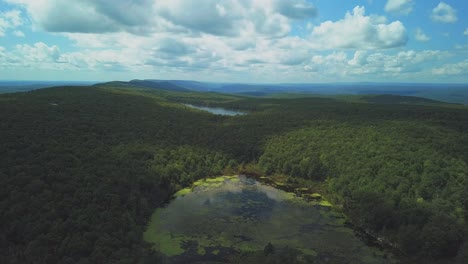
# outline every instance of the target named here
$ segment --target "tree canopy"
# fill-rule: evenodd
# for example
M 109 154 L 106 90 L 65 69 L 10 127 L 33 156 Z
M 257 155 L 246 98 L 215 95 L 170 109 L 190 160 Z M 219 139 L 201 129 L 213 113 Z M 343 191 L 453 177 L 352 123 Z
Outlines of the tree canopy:
M 153 210 L 166 202 L 175 191 L 203 177 L 235 172 L 246 164 L 257 164 L 265 175 L 282 174 L 294 178 L 303 178 L 326 183 L 328 194 L 346 213 L 355 224 L 396 244 L 407 255 L 430 259 L 459 257 L 466 249 L 459 250 L 467 233 L 468 191 L 468 108 L 460 106 L 400 104 L 338 100 L 331 98 L 257 98 L 208 93 L 102 86 L 88 87 L 60 87 L 0 96 L 0 253 L 0 263 L 151 263 L 159 258 L 142 239 L 143 230 Z M 248 115 L 231 117 L 215 115 L 184 106 L 181 102 L 209 106 L 217 106 L 248 111 Z

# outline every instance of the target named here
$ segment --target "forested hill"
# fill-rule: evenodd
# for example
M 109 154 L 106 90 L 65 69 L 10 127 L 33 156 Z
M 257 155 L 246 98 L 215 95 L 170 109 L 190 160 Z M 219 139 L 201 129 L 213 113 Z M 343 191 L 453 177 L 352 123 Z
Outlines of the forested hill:
M 128 86 L 137 86 L 150 88 L 161 87 L 181 89 L 181 88 L 193 91 L 206 92 L 216 92 L 232 94 L 241 94 L 254 96 L 267 97 L 279 94 L 306 95 L 306 96 L 315 95 L 327 96 L 340 95 L 388 95 L 417 97 L 449 103 L 454 103 L 468 105 L 468 84 L 441 84 L 419 83 L 282 83 L 260 84 L 236 83 L 219 83 L 177 80 L 153 80 L 133 80 L 129 82 L 119 82 Z
M 0 263 L 157 263 L 158 257 L 142 239 L 142 234 L 153 210 L 164 203 L 174 191 L 200 178 L 249 170 L 268 175 L 281 174 L 291 178 L 299 177 L 324 182 L 329 197 L 344 210 L 353 223 L 394 243 L 404 257 L 415 263 L 467 263 L 468 247 L 466 242 L 468 211 L 468 108 L 457 105 L 394 103 L 336 100 L 332 98 L 259 98 L 178 90 L 107 84 L 88 87 L 59 87 L 0 96 Z M 238 109 L 249 113 L 242 116 L 221 116 L 186 107 L 182 103 Z
M 375 95 L 361 96 L 360 98 L 370 103 L 391 104 L 444 104 L 443 102 L 435 100 L 417 97 L 409 96 L 391 95 L 387 94 L 383 94 L 381 95 Z

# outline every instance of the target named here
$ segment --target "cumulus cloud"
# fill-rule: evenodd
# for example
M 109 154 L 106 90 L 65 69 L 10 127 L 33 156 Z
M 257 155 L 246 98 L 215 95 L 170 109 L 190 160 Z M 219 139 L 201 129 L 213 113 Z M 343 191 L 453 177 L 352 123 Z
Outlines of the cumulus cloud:
M 0 49 L 0 67 L 7 68 L 23 67 L 83 72 L 106 72 L 107 76 L 115 72 L 125 73 L 132 78 L 146 72 L 150 76 L 164 76 L 164 78 L 195 78 L 208 75 L 215 80 L 233 81 L 240 76 L 257 81 L 271 82 L 276 81 L 296 81 L 310 78 L 316 81 L 334 81 L 338 78 L 349 81 L 366 79 L 370 81 L 397 77 L 401 80 L 411 80 L 415 75 L 428 80 L 433 76 L 454 75 L 467 70 L 462 63 L 444 65 L 451 54 L 440 51 L 414 51 L 384 50 L 380 51 L 360 50 L 350 53 L 346 51 L 314 51 L 305 45 L 305 40 L 292 38 L 288 40 L 280 41 L 273 39 L 259 41 L 256 47 L 240 51 L 231 48 L 217 36 L 205 36 L 192 39 L 193 44 L 187 51 L 185 47 L 189 39 L 176 39 L 177 45 L 170 35 L 154 40 L 140 36 L 130 45 L 138 45 L 139 49 L 124 45 L 132 35 L 121 33 L 122 43 L 116 43 L 119 49 L 84 49 L 80 51 L 62 53 L 57 46 L 38 43 L 31 45 L 18 45 L 12 50 Z M 170 50 L 171 45 L 179 47 Z M 433 65 L 439 65 L 435 70 Z
M 312 6 L 303 1 L 284 1 L 274 0 L 252 1 L 227 1 L 213 0 L 195 1 L 173 0 L 161 0 L 156 2 L 155 9 L 158 15 L 159 15 L 174 25 L 183 27 L 196 33 L 198 32 L 221 36 L 239 36 L 244 31 L 271 36 L 281 37 L 287 34 L 290 30 L 290 23 L 289 18 L 295 19 L 311 17 L 316 14 L 310 12 L 315 10 Z
M 7 2 L 21 5 L 25 7 L 34 22 L 46 31 L 53 32 L 70 32 L 93 33 L 99 33 L 123 31 L 129 31 L 139 33 L 148 30 L 152 16 L 151 12 L 153 3 L 153 0 L 137 0 L 133 1 L 121 0 L 108 1 L 104 0 L 85 0 L 79 1 L 57 0 L 6 0 Z
M 159 42 L 159 46 L 157 50 L 162 53 L 164 53 L 170 55 L 175 55 L 177 56 L 186 55 L 192 52 L 193 52 L 193 48 L 190 44 L 186 44 L 173 38 L 167 38 L 160 41 Z
M 25 37 L 25 36 L 24 32 L 23 32 L 19 30 L 15 30 L 13 33 L 13 35 L 15 35 L 17 37 Z
M 127 51 L 128 50 L 121 51 L 106 49 L 108 50 L 86 50 L 78 52 L 73 52 L 61 54 L 55 66 L 68 67 L 74 70 L 89 70 L 111 72 L 122 71 L 126 70 L 128 72 L 135 68 L 136 63 L 134 59 L 132 61 L 131 57 L 136 55 Z
M 415 34 L 415 39 L 418 41 L 425 42 L 430 40 L 430 37 L 427 36 L 422 30 L 423 29 L 417 28 Z
M 463 34 L 466 36 L 468 36 L 468 28 L 466 28 Z
M 351 59 L 348 63 L 349 65 L 358 66 L 362 66 L 368 63 L 367 60 L 367 52 L 365 51 L 356 51 L 354 54 L 353 59 Z
M 143 35 L 156 32 L 176 31 L 195 34 L 202 33 L 223 36 L 239 36 L 243 30 L 275 37 L 284 36 L 289 32 L 291 20 L 311 18 L 317 15 L 317 9 L 305 0 L 294 0 L 290 1 L 274 0 L 251 1 L 243 0 L 236 1 L 232 0 L 204 0 L 196 1 L 174 0 L 136 0 L 132 1 L 124 0 L 84 0 L 80 1 L 58 0 L 5 0 L 10 3 L 23 5 L 30 15 L 34 23 L 43 29 L 50 32 L 89 33 L 127 32 Z
M 406 44 L 408 39 L 404 25 L 399 20 L 388 24 L 382 23 L 386 20 L 381 17 L 369 16 L 365 16 L 365 7 L 356 6 L 351 13 L 347 12 L 344 19 L 335 22 L 329 21 L 323 22 L 318 26 L 313 28 L 311 37 L 311 41 L 323 48 L 337 48 L 360 49 L 381 49 L 398 47 Z
M 468 59 L 465 60 L 458 63 L 446 64 L 445 64 L 440 67 L 433 69 L 432 73 L 438 75 L 466 75 L 468 72 Z
M 30 68 L 44 70 L 81 71 L 98 71 L 113 72 L 125 70 L 130 71 L 134 64 L 134 53 L 129 53 L 128 50 L 121 51 L 115 50 L 86 50 L 75 52 L 62 53 L 57 45 L 48 45 L 42 42 L 38 42 L 32 45 L 26 44 L 19 44 L 10 50 L 0 49 L 0 68 L 25 69 Z
M 372 53 L 360 51 L 356 51 L 353 58 L 347 62 L 350 67 L 344 67 L 342 70 L 347 72 L 348 77 L 355 77 L 359 79 L 365 77 L 369 78 L 376 77 L 381 79 L 387 77 L 393 77 L 398 76 L 401 78 L 410 78 L 413 76 L 422 76 L 429 71 L 428 66 L 435 62 L 442 60 L 448 57 L 449 53 L 431 50 L 419 51 L 409 50 L 395 53 L 378 52 Z
M 21 16 L 21 12 L 18 10 L 13 10 L 5 12 L 0 12 L 0 37 L 5 35 L 6 30 L 10 29 L 14 29 L 22 25 L 23 24 L 23 20 Z
M 53 46 L 49 46 L 41 42 L 39 42 L 32 45 L 25 44 L 17 45 L 10 49 L 0 47 L 0 68 L 7 70 L 8 69 L 25 69 L 29 68 L 38 69 L 36 68 L 45 69 L 61 69 L 62 67 L 59 62 L 60 56 L 60 51 L 58 47 L 54 45 Z
M 289 66 L 302 64 L 304 62 L 308 59 L 307 52 L 305 51 L 300 51 L 298 52 L 291 52 L 282 54 L 279 58 L 279 63 L 285 65 L 289 65 Z
M 387 12 L 407 15 L 412 12 L 414 4 L 414 0 L 388 0 L 385 6 L 385 11 Z
M 357 81 L 368 80 L 385 80 L 397 78 L 400 80 L 411 80 L 415 76 L 419 77 L 427 75 L 427 67 L 433 62 L 444 58 L 445 54 L 442 54 L 438 51 L 424 51 L 418 52 L 413 50 L 396 52 L 392 51 L 380 51 L 374 52 L 373 51 L 355 51 L 351 57 L 347 56 L 345 52 L 333 52 L 326 56 L 314 56 L 311 61 L 311 65 L 305 65 L 311 69 L 315 69 L 316 77 L 331 79 L 339 77 L 345 80 Z
M 296 1 L 292 1 L 276 0 L 276 7 L 279 13 L 287 17 L 295 19 L 303 19 L 316 17 L 318 13 L 317 9 L 310 3 L 304 0 Z
M 57 62 L 60 56 L 60 51 L 58 47 L 54 45 L 50 47 L 44 43 L 39 42 L 31 46 L 27 44 L 16 45 L 16 49 L 27 61 L 34 62 Z
M 449 5 L 443 2 L 441 2 L 432 10 L 431 19 L 436 22 L 447 23 L 455 23 L 458 19 L 455 9 Z
M 199 32 L 203 32 L 215 35 L 237 35 L 240 27 L 236 24 L 242 22 L 242 16 L 237 15 L 243 12 L 241 5 L 235 2 L 228 1 L 225 3 L 213 0 L 205 1 L 189 1 L 189 2 L 181 0 L 162 0 L 156 2 L 156 7 L 158 14 L 173 24 Z
M 83 78 L 90 78 L 87 74 L 93 73 L 100 78 L 171 78 L 193 79 L 206 78 L 219 81 L 251 80 L 255 82 L 292 82 L 312 80 L 318 82 L 331 82 L 340 78 L 344 81 L 363 80 L 375 81 L 394 78 L 398 80 L 430 80 L 434 76 L 466 70 L 462 64 L 443 64 L 454 62 L 447 59 L 447 53 L 436 51 L 403 51 L 399 48 L 407 43 L 408 38 L 405 26 L 399 21 L 392 21 L 383 16 L 365 14 L 365 7 L 356 7 L 341 19 L 314 24 L 310 18 L 317 16 L 317 9 L 306 0 L 206 0 L 202 1 L 162 0 L 135 1 L 123 0 L 108 1 L 98 0 L 67 1 L 63 0 L 6 0 L 10 2 L 22 3 L 33 26 L 49 31 L 60 32 L 72 42 L 75 52 L 63 52 L 51 43 L 22 44 L 8 49 L 0 48 L 0 67 L 14 71 L 18 69 L 49 69 L 82 74 Z M 422 30 L 416 29 L 414 38 L 421 41 L 430 38 Z M 310 35 L 291 34 L 292 28 L 302 24 L 301 32 L 310 32 Z M 20 36 L 22 28 L 8 28 L 6 33 Z M 125 2 L 124 8 L 120 8 L 120 1 Z
M 400 80 L 417 80 L 418 78 L 431 79 L 432 71 L 431 65 L 447 59 L 450 55 L 450 53 L 433 50 L 416 51 L 412 50 L 404 51 L 393 51 L 389 50 L 376 52 L 357 50 L 352 56 L 348 56 L 343 52 L 332 52 L 327 55 L 314 55 L 308 64 L 304 66 L 304 71 L 308 71 L 318 78 L 333 79 L 339 77 L 348 80 L 355 80 L 359 81 L 366 80 L 379 80 L 391 78 L 397 78 Z

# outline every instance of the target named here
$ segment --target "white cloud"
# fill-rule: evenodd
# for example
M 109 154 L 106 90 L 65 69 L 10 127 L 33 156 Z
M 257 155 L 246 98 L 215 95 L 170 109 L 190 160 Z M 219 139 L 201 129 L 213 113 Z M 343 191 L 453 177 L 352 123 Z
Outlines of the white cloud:
M 61 68 L 61 65 L 58 64 L 58 60 L 60 57 L 60 52 L 57 46 L 49 46 L 41 42 L 39 42 L 33 45 L 24 44 L 20 45 L 16 45 L 13 50 L 8 50 L 4 48 L 0 48 L 0 68 L 5 69 L 41 69 L 46 69 Z
M 27 44 L 16 45 L 16 49 L 21 55 L 25 59 L 30 62 L 57 62 L 60 56 L 60 51 L 58 47 L 54 45 L 50 47 L 44 43 L 38 42 L 32 46 Z
M 281 0 L 276 0 L 275 3 L 277 11 L 281 14 L 287 17 L 295 19 L 299 19 L 312 18 L 316 16 L 318 12 L 316 8 L 310 3 L 304 0 L 287 1 Z
M 361 51 L 359 50 L 355 52 L 354 55 L 353 59 L 351 59 L 348 63 L 349 65 L 358 66 L 362 66 L 368 63 L 367 60 L 367 52 L 365 51 Z
M 355 6 L 352 13 L 347 12 L 344 19 L 335 22 L 329 21 L 323 22 L 318 26 L 313 28 L 311 39 L 319 47 L 329 49 L 338 48 L 361 49 L 373 49 L 392 48 L 402 46 L 406 44 L 408 39 L 404 25 L 400 21 L 396 21 L 389 24 L 381 23 L 384 21 L 381 17 L 365 16 L 365 7 Z
M 152 10 L 152 0 L 138 0 L 134 1 L 118 0 L 111 1 L 97 0 L 70 1 L 66 0 L 6 0 L 7 2 L 24 6 L 32 18 L 33 22 L 45 30 L 51 32 L 82 32 L 86 33 L 93 32 L 103 32 L 130 31 L 136 33 L 144 32 L 151 18 L 151 13 L 147 11 Z
M 463 34 L 466 36 L 468 36 L 468 28 L 466 28 Z
M 61 54 L 56 64 L 62 64 L 70 68 L 81 70 L 88 70 L 108 72 L 120 72 L 124 71 L 128 72 L 132 72 L 132 70 L 138 70 L 137 64 L 142 62 L 128 57 L 137 55 L 129 50 L 120 51 L 107 49 L 105 50 L 86 50 L 78 52 L 73 52 Z
M 397 78 L 399 81 L 406 80 L 418 80 L 422 78 L 426 81 L 432 80 L 431 65 L 445 59 L 451 55 L 446 52 L 436 51 L 432 50 L 418 51 L 411 50 L 407 51 L 402 51 L 395 53 L 382 53 L 384 52 L 368 53 L 356 52 L 353 58 L 347 63 L 351 66 L 346 69 L 349 78 L 355 78 L 358 80 L 375 78 L 380 80 L 385 79 L 393 79 Z
M 61 52 L 59 47 L 50 43 L 22 44 L 10 50 L 0 49 L 0 66 L 13 72 L 17 69 L 53 69 L 52 73 L 62 72 L 85 79 L 90 78 L 87 74 L 92 73 L 102 79 L 111 78 L 121 79 L 146 78 L 209 79 L 213 81 L 229 81 L 250 80 L 254 82 L 297 82 L 301 81 L 332 82 L 338 79 L 345 81 L 418 80 L 433 80 L 439 75 L 432 72 L 454 72 L 460 65 L 445 66 L 447 54 L 440 51 L 402 51 L 401 47 L 405 45 L 408 39 L 406 29 L 400 21 L 391 21 L 384 16 L 366 15 L 364 7 L 356 7 L 341 19 L 314 25 L 310 19 L 317 15 L 317 10 L 305 0 L 260 0 L 256 1 L 240 0 L 207 0 L 203 1 L 161 0 L 156 1 L 138 0 L 134 1 L 120 0 L 140 7 L 126 7 L 142 17 L 141 22 L 118 8 L 101 10 L 111 5 L 111 1 L 97 0 L 68 1 L 62 0 L 7 0 L 23 3 L 34 26 L 50 31 L 58 31 L 73 43 L 74 52 Z M 311 32 L 306 37 L 289 34 L 296 24 L 302 24 L 301 32 Z M 415 40 L 428 38 L 424 32 L 415 30 Z M 22 35 L 18 29 L 8 29 L 7 34 Z M 69 9 L 64 8 L 66 2 L 70 2 Z M 68 22 L 60 25 L 69 16 Z
M 131 78 L 167 78 L 198 79 L 208 75 L 211 80 L 228 81 L 250 78 L 254 81 L 265 82 L 293 82 L 309 80 L 316 82 L 332 82 L 338 79 L 345 81 L 376 81 L 384 79 L 388 80 L 411 81 L 423 79 L 430 81 L 448 74 L 462 76 L 467 66 L 461 63 L 444 65 L 451 54 L 440 51 L 412 51 L 387 50 L 381 51 L 359 50 L 352 53 L 345 51 L 317 52 L 307 46 L 307 41 L 296 37 L 287 40 L 269 39 L 258 40 L 256 46 L 243 50 L 236 50 L 230 47 L 223 37 L 209 35 L 174 39 L 170 34 L 160 37 L 134 36 L 128 33 L 120 33 L 113 38 L 120 38 L 121 42 L 115 42 L 116 48 L 90 48 L 75 52 L 62 53 L 57 46 L 38 43 L 31 45 L 19 45 L 10 51 L 0 48 L 0 68 L 9 69 L 48 69 L 79 74 L 98 72 L 120 79 Z M 177 46 L 174 50 L 170 49 L 170 45 Z M 90 38 L 90 33 L 82 36 Z M 187 49 L 188 42 L 191 46 Z M 174 55 L 181 53 L 186 55 Z
M 289 18 L 280 14 L 275 1 L 265 0 L 270 4 L 269 9 L 257 2 L 246 1 L 244 4 L 256 5 L 248 9 L 243 6 L 243 11 L 235 12 L 261 12 L 257 14 L 274 14 L 274 16 L 260 17 L 261 22 L 249 21 L 248 16 L 241 17 L 239 21 L 234 21 L 234 34 L 225 34 L 221 32 L 210 32 L 205 28 L 197 29 L 197 25 L 184 25 L 166 20 L 165 25 L 155 32 L 149 32 L 145 35 L 135 35 L 131 32 L 91 33 L 62 33 L 68 38 L 73 41 L 80 52 L 61 54 L 59 60 L 60 64 L 68 64 L 79 69 L 84 68 L 95 69 L 102 65 L 109 65 L 105 70 L 124 68 L 131 72 L 175 72 L 179 73 L 195 71 L 206 71 L 208 76 L 214 76 L 210 71 L 237 72 L 245 71 L 254 72 L 264 68 L 271 69 L 298 65 L 307 60 L 312 49 L 309 42 L 303 38 L 286 36 L 279 37 L 289 30 Z M 229 1 L 224 1 L 213 9 L 221 16 L 229 16 L 231 9 L 226 6 Z M 276 23 L 275 18 L 286 22 L 286 29 L 277 28 L 284 23 Z M 248 26 L 244 28 L 238 28 L 237 22 Z M 169 4 L 178 4 L 175 0 Z M 294 19 L 301 19 L 297 15 Z
M 462 75 L 466 76 L 468 73 L 468 59 L 465 60 L 457 63 L 447 64 L 445 64 L 440 67 L 433 69 L 432 73 L 438 75 Z
M 415 39 L 418 41 L 425 42 L 430 40 L 430 37 L 425 34 L 422 30 L 423 29 L 417 28 L 415 34 Z
M 455 23 L 458 19 L 455 9 L 449 5 L 443 2 L 441 2 L 432 10 L 431 19 L 436 22 L 447 23 Z
M 456 43 L 455 48 L 458 52 L 468 53 L 468 44 L 460 45 L 461 44 L 457 44 Z
M 387 12 L 407 15 L 412 12 L 414 4 L 414 0 L 388 0 L 385 6 L 385 11 Z
M 135 61 L 134 57 L 138 55 L 128 50 L 90 50 L 85 50 L 78 52 L 74 52 L 62 53 L 59 47 L 55 45 L 50 46 L 42 42 L 38 42 L 32 45 L 26 44 L 16 45 L 11 51 L 4 48 L 0 48 L 0 68 L 9 69 L 14 69 L 59 70 L 65 72 L 74 72 L 85 71 L 104 72 L 108 73 L 122 71 L 131 72 L 142 68 L 135 68 Z
M 204 0 L 196 1 L 174 0 L 137 0 L 133 1 L 123 0 L 86 0 L 80 1 L 58 0 L 5 0 L 10 3 L 20 4 L 24 6 L 32 18 L 34 23 L 49 32 L 93 33 L 128 32 L 139 35 L 145 35 L 158 32 L 182 32 L 194 34 L 203 33 L 222 36 L 239 36 L 243 30 L 274 37 L 285 36 L 290 30 L 291 20 L 311 18 L 317 15 L 317 9 L 305 0 L 293 0 L 289 1 L 273 0 L 250 1 L 246 0 Z
M 310 73 L 314 78 L 331 81 L 336 81 L 337 78 L 343 79 L 347 79 L 349 76 L 349 71 L 350 67 L 348 64 L 348 57 L 346 53 L 342 51 L 334 51 L 326 55 L 314 55 L 307 64 L 303 66 L 303 70 Z
M 216 35 L 238 35 L 240 28 L 238 24 L 243 22 L 242 18 L 247 11 L 239 3 L 228 1 L 224 3 L 215 0 L 205 1 L 191 1 L 189 2 L 181 0 L 163 0 L 156 2 L 155 8 L 157 13 L 172 24 L 197 32 L 201 32 Z M 229 9 L 229 13 L 225 11 Z
M 317 55 L 313 56 L 309 63 L 303 66 L 303 71 L 307 71 L 311 74 L 315 74 L 314 77 L 326 79 L 332 81 L 338 79 L 350 81 L 354 81 L 371 80 L 369 81 L 382 80 L 415 81 L 422 78 L 427 81 L 433 80 L 431 64 L 442 62 L 451 55 L 446 52 L 430 50 L 420 51 L 408 50 L 410 51 L 393 51 L 389 50 L 376 52 L 357 50 L 352 56 L 348 56 L 343 52 L 332 52 L 327 55 Z
M 189 44 L 179 41 L 173 38 L 166 38 L 159 41 L 157 50 L 161 53 L 166 54 L 172 57 L 172 56 L 176 55 L 177 56 L 186 55 L 191 53 L 195 51 L 193 47 Z
M 23 20 L 21 16 L 21 12 L 18 10 L 13 10 L 5 12 L 0 12 L 0 37 L 5 35 L 6 30 L 10 29 L 14 29 L 22 25 L 23 24 Z
M 13 36 L 14 35 L 17 37 L 25 37 L 25 35 L 22 31 L 18 30 L 16 30 L 13 32 Z
M 170 0 L 161 0 L 156 2 L 155 9 L 157 14 L 172 24 L 189 30 L 195 33 L 203 33 L 220 36 L 239 36 L 244 32 L 248 32 L 270 36 L 277 37 L 285 36 L 290 30 L 290 19 L 301 19 L 315 16 L 315 8 L 309 4 L 302 0 L 288 1 L 271 0 L 253 1 L 230 1 L 210 0 L 198 1 Z

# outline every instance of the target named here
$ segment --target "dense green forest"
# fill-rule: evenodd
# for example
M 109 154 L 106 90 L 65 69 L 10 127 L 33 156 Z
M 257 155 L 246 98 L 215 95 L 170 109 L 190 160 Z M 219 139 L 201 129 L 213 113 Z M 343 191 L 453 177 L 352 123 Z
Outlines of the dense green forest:
M 396 247 L 402 255 L 421 262 L 466 263 L 468 256 L 467 224 L 468 214 L 468 108 L 456 105 L 438 104 L 434 101 L 404 100 L 397 96 L 347 100 L 330 98 L 263 98 L 151 88 L 124 87 L 109 84 L 89 87 L 59 87 L 0 96 L 0 263 L 158 263 L 158 254 L 141 238 L 152 211 L 168 200 L 174 192 L 198 179 L 214 175 L 231 174 L 251 169 L 269 176 L 279 174 L 294 178 L 304 178 L 325 183 L 328 197 L 347 214 L 353 223 Z M 187 107 L 180 103 L 225 107 L 249 112 L 241 116 L 219 116 Z

